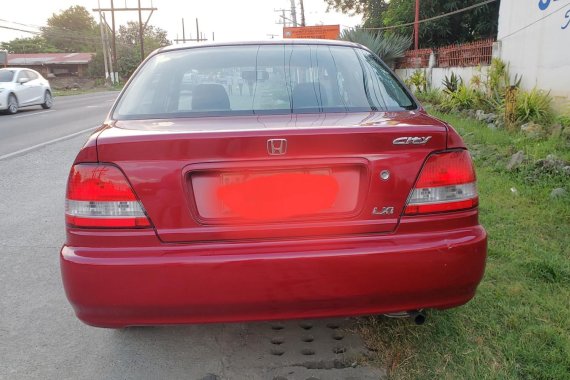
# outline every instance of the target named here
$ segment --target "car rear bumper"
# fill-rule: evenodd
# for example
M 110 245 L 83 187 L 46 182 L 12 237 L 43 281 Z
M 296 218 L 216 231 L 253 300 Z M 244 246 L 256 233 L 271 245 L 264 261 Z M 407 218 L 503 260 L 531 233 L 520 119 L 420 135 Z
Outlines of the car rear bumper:
M 87 324 L 106 327 L 121 327 L 131 325 L 177 324 L 364 315 L 428 308 L 449 308 L 466 303 L 473 297 L 484 272 L 487 240 L 486 232 L 480 225 L 456 230 L 437 233 L 387 235 L 284 242 L 173 244 L 139 248 L 83 248 L 64 246 L 61 251 L 61 269 L 66 293 L 78 317 Z

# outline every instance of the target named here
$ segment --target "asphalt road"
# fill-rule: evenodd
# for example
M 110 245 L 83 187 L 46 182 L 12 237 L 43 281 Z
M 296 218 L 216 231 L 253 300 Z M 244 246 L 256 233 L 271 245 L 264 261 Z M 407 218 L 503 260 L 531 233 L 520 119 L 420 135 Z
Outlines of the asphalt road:
M 100 125 L 106 116 L 118 92 L 102 92 L 72 96 L 56 97 L 52 109 L 44 110 L 39 106 L 23 108 L 15 115 L 0 114 L 0 157 L 64 137 Z
M 65 139 L 61 138 L 93 127 L 101 122 L 115 94 L 104 93 L 60 98 L 51 112 L 32 110 L 13 116 L 0 116 L 1 145 L 0 166 L 0 379 L 258 379 L 300 380 L 313 379 L 379 379 L 385 372 L 381 370 L 357 364 L 367 352 L 360 338 L 350 331 L 354 324 L 353 319 L 282 322 L 248 323 L 139 328 L 112 330 L 89 327 L 77 320 L 65 297 L 60 278 L 58 257 L 59 249 L 64 240 L 64 193 L 69 166 L 89 133 L 84 133 Z M 55 140 L 47 145 L 32 147 Z M 10 156 L 5 155 L 17 151 L 21 152 Z

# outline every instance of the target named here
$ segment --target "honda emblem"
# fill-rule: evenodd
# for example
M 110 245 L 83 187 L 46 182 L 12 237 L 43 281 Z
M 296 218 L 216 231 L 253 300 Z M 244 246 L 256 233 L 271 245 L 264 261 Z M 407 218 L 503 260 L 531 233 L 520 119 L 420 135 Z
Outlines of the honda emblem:
M 287 150 L 287 140 L 285 139 L 271 139 L 267 141 L 267 150 L 269 155 L 282 155 L 286 154 Z

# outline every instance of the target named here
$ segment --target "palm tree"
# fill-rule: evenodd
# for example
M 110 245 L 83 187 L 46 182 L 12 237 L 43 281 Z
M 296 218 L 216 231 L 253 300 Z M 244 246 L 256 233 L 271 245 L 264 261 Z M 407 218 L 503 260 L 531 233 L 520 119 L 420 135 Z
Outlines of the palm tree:
M 368 31 L 363 29 L 344 29 L 340 35 L 340 39 L 360 44 L 366 47 L 376 54 L 388 65 L 393 67 L 397 58 L 403 57 L 405 53 L 410 47 L 412 43 L 411 37 L 390 33 L 379 33 L 375 35 Z

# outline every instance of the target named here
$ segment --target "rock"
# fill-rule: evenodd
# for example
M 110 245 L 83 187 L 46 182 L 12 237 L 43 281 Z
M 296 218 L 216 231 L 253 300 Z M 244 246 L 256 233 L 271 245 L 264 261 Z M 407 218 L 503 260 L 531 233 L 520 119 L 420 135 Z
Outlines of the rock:
M 475 110 L 471 109 L 470 108 L 467 112 L 468 116 L 472 118 L 475 118 L 476 117 L 476 113 Z
M 569 164 L 560 159 L 555 155 L 554 154 L 550 154 L 543 160 L 542 161 L 542 166 L 549 168 L 560 170 L 563 170 L 564 167 L 568 165 Z
M 563 188 L 557 188 L 551 191 L 550 197 L 554 199 L 555 198 L 561 198 L 566 196 L 567 195 L 567 191 Z
M 493 113 L 488 113 L 490 114 L 485 115 L 485 121 L 489 123 L 493 123 L 497 119 L 497 115 Z
M 562 170 L 564 173 L 565 174 L 569 176 L 570 176 L 570 165 L 566 166 L 565 165 L 562 169 Z
M 517 168 L 521 165 L 525 158 L 524 152 L 523 151 L 519 151 L 513 155 L 510 160 L 506 167 L 507 170 L 511 171 Z
M 560 138 L 562 133 L 563 129 L 562 125 L 559 124 L 552 126 L 551 130 L 550 135 L 551 133 L 551 137 L 556 138 Z
M 535 139 L 539 139 L 543 137 L 544 135 L 544 130 L 542 126 L 538 124 L 531 122 L 526 124 L 525 124 L 520 127 L 521 132 L 527 136 L 528 138 Z
M 482 110 L 477 110 L 475 113 L 475 118 L 480 121 L 482 121 L 483 120 L 485 116 L 485 112 Z
M 493 123 L 489 123 L 487 126 L 488 128 L 492 130 L 496 130 L 497 128 L 497 126 Z

